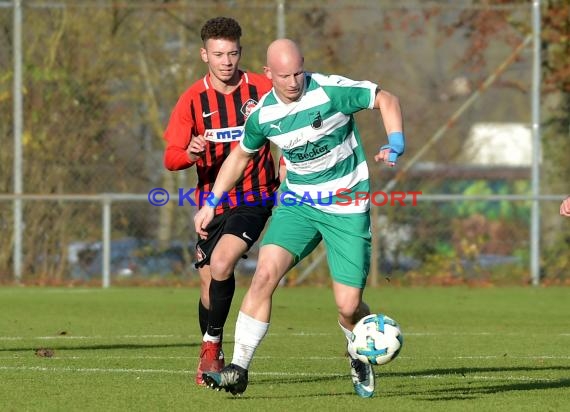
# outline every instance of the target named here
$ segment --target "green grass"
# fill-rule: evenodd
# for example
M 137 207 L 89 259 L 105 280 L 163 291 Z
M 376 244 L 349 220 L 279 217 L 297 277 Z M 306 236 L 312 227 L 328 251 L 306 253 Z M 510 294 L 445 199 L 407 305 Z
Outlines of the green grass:
M 269 333 L 258 350 L 250 371 L 250 385 L 241 398 L 197 387 L 193 383 L 199 345 L 196 316 L 198 289 L 137 288 L 83 289 L 0 288 L 0 411 L 55 411 L 70 410 L 93 411 L 145 410 L 154 411 L 295 411 L 557 411 L 570 409 L 570 301 L 567 288 L 386 288 L 366 291 L 365 298 L 375 312 L 384 312 L 400 322 L 406 341 L 398 359 L 377 369 L 377 397 L 361 400 L 352 391 L 342 335 L 336 323 L 336 315 L 331 290 L 326 288 L 279 289 L 275 295 L 273 317 Z M 236 312 L 244 292 L 239 289 L 226 330 L 226 356 L 231 359 Z M 35 350 L 40 347 L 54 349 L 54 357 L 36 357 Z

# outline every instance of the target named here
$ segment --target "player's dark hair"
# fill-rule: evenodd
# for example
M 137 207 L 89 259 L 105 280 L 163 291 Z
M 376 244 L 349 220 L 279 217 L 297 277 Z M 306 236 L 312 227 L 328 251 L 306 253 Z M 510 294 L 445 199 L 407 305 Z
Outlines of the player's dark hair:
M 201 38 L 204 43 L 210 39 L 222 39 L 235 41 L 239 41 L 242 34 L 241 28 L 238 22 L 232 18 L 226 17 L 214 17 L 216 18 L 209 19 L 203 26 L 201 30 Z

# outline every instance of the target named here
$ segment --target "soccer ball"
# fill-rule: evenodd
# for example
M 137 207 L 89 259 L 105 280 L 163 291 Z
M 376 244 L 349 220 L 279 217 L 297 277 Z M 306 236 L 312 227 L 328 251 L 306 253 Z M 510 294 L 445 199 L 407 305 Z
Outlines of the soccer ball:
M 373 365 L 384 365 L 397 357 L 403 345 L 403 336 L 397 322 L 384 314 L 371 314 L 362 318 L 355 326 L 352 332 L 351 339 L 348 348 L 349 352 L 353 358 L 357 358 L 365 363 Z

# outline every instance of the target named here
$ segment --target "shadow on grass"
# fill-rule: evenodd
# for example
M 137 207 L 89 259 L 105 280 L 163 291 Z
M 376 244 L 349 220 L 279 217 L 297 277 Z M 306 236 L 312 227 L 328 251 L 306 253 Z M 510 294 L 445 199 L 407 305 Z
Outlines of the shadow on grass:
M 492 395 L 502 393 L 520 391 L 563 389 L 570 388 L 570 379 L 559 379 L 561 380 L 521 382 L 506 384 L 486 384 L 479 386 L 464 386 L 434 390 L 430 389 L 429 394 L 425 393 L 417 393 L 419 399 L 430 401 L 455 400 L 471 400 L 479 397 L 482 395 Z
M 497 383 L 494 377 L 487 377 L 483 380 L 476 376 L 482 373 L 507 373 L 547 371 L 569 371 L 570 367 L 560 366 L 552 366 L 550 367 L 501 367 L 433 369 L 405 372 L 397 372 L 383 373 L 376 368 L 376 376 L 380 383 L 384 379 L 393 379 L 437 376 L 441 378 L 460 378 L 450 385 L 448 381 L 444 381 L 448 387 L 440 389 L 429 388 L 424 391 L 420 390 L 408 391 L 404 388 L 398 391 L 382 392 L 382 397 L 411 397 L 420 400 L 436 401 L 455 400 L 472 400 L 487 395 L 518 391 L 561 389 L 570 388 L 570 378 L 545 380 L 538 377 L 524 382 L 504 383 Z M 290 377 L 255 377 L 253 385 L 284 385 L 304 383 L 315 384 L 351 380 L 348 373 L 344 375 Z M 338 396 L 355 395 L 352 391 L 334 393 L 323 391 L 306 394 L 294 394 L 253 396 L 237 398 L 242 399 L 252 398 L 259 399 L 305 398 L 325 396 Z M 496 380 L 505 380 L 501 376 L 497 376 Z M 322 385 L 317 386 L 322 389 Z
M 394 378 L 405 377 L 422 377 L 437 376 L 442 378 L 451 377 L 459 377 L 452 386 L 445 382 L 447 387 L 439 389 L 429 388 L 429 390 L 411 392 L 407 394 L 423 400 L 434 401 L 457 400 L 472 400 L 487 395 L 518 391 L 545 390 L 570 388 L 570 379 L 547 379 L 538 377 L 534 378 L 530 377 L 524 382 L 497 383 L 496 380 L 505 381 L 505 377 L 497 376 L 488 376 L 482 379 L 477 375 L 483 373 L 506 373 L 553 371 L 570 371 L 570 366 L 539 366 L 537 367 L 492 367 L 436 369 L 406 372 L 389 373 L 383 376 Z M 386 395 L 400 397 L 404 395 L 400 392 Z M 508 380 L 516 380 L 518 376 L 514 376 Z
M 438 375 L 442 376 L 449 375 L 460 375 L 467 378 L 469 374 L 473 374 L 487 372 L 522 372 L 545 371 L 554 371 L 558 370 L 565 371 L 570 371 L 570 366 L 557 366 L 535 366 L 499 367 L 478 367 L 454 368 L 430 369 L 418 371 L 396 372 L 383 373 L 380 368 L 376 368 L 376 375 L 380 377 L 407 377 L 412 376 L 417 377 Z
M 257 376 L 255 378 L 255 384 L 275 384 L 284 385 L 288 384 L 311 383 L 333 382 L 336 381 L 345 381 L 349 379 L 349 374 L 345 375 L 332 374 L 328 376 L 322 375 L 312 377 L 308 376 L 298 377 L 269 377 L 265 376 L 261 377 Z
M 324 397 L 328 398 L 337 397 L 351 396 L 355 396 L 354 391 L 346 391 L 348 392 L 338 393 L 325 392 L 306 394 L 290 394 L 267 396 L 249 396 L 246 394 L 239 396 L 235 396 L 228 393 L 228 397 L 237 401 L 240 400 L 260 400 L 291 399 L 314 398 Z
M 250 400 L 255 399 L 259 400 L 282 399 L 296 399 L 320 397 L 325 397 L 329 398 L 334 397 L 353 396 L 354 392 L 351 390 L 344 392 L 336 392 L 326 391 L 327 382 L 343 381 L 350 387 L 350 378 L 348 374 L 345 376 L 332 374 L 328 376 L 304 377 L 275 377 L 257 376 L 252 380 L 250 376 L 249 391 L 240 396 L 235 396 L 227 393 L 228 399 L 241 400 Z M 269 385 L 276 385 L 299 384 L 299 383 L 318 384 L 326 384 L 317 386 L 324 391 L 302 394 L 288 392 L 282 395 L 250 395 L 251 391 L 251 387 L 265 387 Z M 225 392 L 221 391 L 222 395 Z
M 195 348 L 200 346 L 199 342 L 195 343 L 183 343 L 149 344 L 134 344 L 130 343 L 122 344 L 106 344 L 82 346 L 52 345 L 40 344 L 33 347 L 5 348 L 0 348 L 0 352 L 23 352 L 34 351 L 41 347 L 49 348 L 55 351 L 62 350 L 78 351 L 85 350 L 118 350 L 127 349 L 131 350 L 148 349 L 173 348 Z
M 464 378 L 470 378 L 470 375 L 486 372 L 492 372 L 496 373 L 505 372 L 526 372 L 549 371 L 570 371 L 570 366 L 540 366 L 538 367 L 501 367 L 463 368 L 431 369 L 418 371 L 400 372 L 390 372 L 386 373 L 382 372 L 380 367 L 376 367 L 375 372 L 377 379 L 405 377 L 426 377 L 433 376 L 444 377 L 448 376 L 450 377 L 459 375 Z M 281 376 L 273 377 L 269 377 L 260 373 L 256 378 L 257 381 L 271 384 L 305 383 L 325 381 L 343 380 L 350 376 L 348 369 L 346 375 L 338 374 L 332 374 L 329 376 L 320 375 L 315 377 L 308 376 L 296 377 L 285 377 Z M 251 373 L 255 376 L 255 370 Z M 502 379 L 498 376 L 497 379 Z

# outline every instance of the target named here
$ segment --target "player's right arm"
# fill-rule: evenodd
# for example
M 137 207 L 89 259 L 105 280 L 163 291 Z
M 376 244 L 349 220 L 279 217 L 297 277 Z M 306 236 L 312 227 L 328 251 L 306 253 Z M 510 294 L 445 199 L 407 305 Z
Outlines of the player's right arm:
M 165 131 L 164 137 L 167 142 L 163 160 L 165 168 L 172 171 L 180 170 L 188 168 L 194 164 L 198 159 L 200 155 L 200 148 L 205 145 L 205 141 L 197 136 L 192 137 L 195 122 L 189 109 L 191 103 L 189 93 L 185 92 L 180 98 L 174 108 L 170 117 L 169 122 Z
M 210 202 L 207 202 L 197 213 L 194 218 L 195 228 L 197 234 L 203 239 L 207 239 L 207 233 L 206 228 L 213 218 L 215 213 L 215 208 L 224 194 L 230 191 L 235 185 L 238 180 L 242 175 L 254 153 L 247 152 L 238 145 L 229 155 L 224 161 L 219 171 L 212 189 L 213 199 L 210 196 Z
M 187 148 L 186 151 L 191 162 L 195 162 L 205 154 L 206 146 L 206 141 L 203 135 L 199 135 L 191 138 L 190 143 Z

